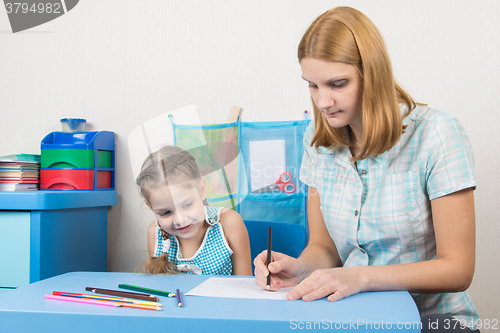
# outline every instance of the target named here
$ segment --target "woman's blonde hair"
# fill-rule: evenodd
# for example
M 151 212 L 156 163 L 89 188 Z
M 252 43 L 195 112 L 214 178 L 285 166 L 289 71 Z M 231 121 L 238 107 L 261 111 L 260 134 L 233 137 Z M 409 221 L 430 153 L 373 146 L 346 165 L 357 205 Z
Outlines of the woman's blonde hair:
M 176 185 L 181 184 L 186 187 L 191 188 L 199 186 L 201 177 L 199 169 L 194 157 L 188 152 L 176 146 L 166 146 L 149 155 L 142 165 L 141 171 L 135 183 L 139 186 L 142 197 L 148 202 L 150 191 L 156 189 L 169 185 Z M 167 253 L 164 253 L 157 257 L 150 257 L 143 263 L 142 268 L 145 273 L 154 274 L 161 274 L 180 273 L 169 259 Z M 169 239 L 169 234 L 159 226 L 164 240 Z M 206 201 L 203 202 L 206 206 Z
M 383 38 L 376 27 L 369 18 L 359 11 L 349 7 L 337 7 L 326 12 L 317 18 L 309 27 L 300 42 L 298 48 L 298 56 L 299 62 L 306 58 L 345 63 L 353 65 L 357 68 L 363 79 L 362 106 L 363 138 L 359 138 L 360 153 L 351 159 L 357 161 L 384 153 L 393 147 L 399 141 L 404 129 L 399 104 L 404 104 L 408 108 L 405 117 L 417 106 L 414 101 L 395 81 L 389 56 Z M 349 127 L 335 128 L 331 127 L 313 101 L 315 121 L 315 131 L 311 144 L 317 148 L 321 146 L 332 148 L 349 147 L 353 145 L 349 140 Z

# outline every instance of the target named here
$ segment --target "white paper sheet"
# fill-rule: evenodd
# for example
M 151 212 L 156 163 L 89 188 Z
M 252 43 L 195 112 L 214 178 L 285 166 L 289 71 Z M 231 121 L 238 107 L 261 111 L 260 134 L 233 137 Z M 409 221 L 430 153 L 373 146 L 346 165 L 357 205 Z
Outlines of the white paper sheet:
M 277 291 L 268 291 L 256 285 L 255 284 L 255 278 L 210 278 L 205 281 L 184 295 L 193 296 L 215 297 L 230 298 L 264 299 L 287 300 L 286 295 L 291 288 L 283 288 Z
M 264 141 L 249 141 L 249 157 L 250 165 L 251 187 L 252 191 L 255 191 L 272 184 L 276 183 L 282 173 L 286 172 L 285 140 L 268 140 Z

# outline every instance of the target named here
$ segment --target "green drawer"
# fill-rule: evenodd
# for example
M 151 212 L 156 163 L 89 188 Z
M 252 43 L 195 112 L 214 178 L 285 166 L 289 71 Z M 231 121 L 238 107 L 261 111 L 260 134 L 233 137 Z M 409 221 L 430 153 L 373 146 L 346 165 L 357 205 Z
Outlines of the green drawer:
M 97 165 L 98 168 L 112 168 L 112 151 L 98 150 L 97 155 L 98 160 Z
M 41 149 L 41 168 L 94 168 L 94 149 Z
M 76 169 L 74 168 L 90 169 L 94 168 L 94 149 L 41 149 L 41 168 L 67 168 Z M 97 168 L 112 168 L 112 152 L 110 151 L 98 150 L 97 155 Z

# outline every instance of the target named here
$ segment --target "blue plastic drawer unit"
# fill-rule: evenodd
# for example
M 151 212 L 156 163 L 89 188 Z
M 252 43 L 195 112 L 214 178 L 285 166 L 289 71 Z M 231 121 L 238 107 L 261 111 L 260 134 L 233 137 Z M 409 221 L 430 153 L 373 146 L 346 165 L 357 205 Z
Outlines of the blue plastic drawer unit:
M 106 131 L 98 131 L 96 132 L 53 132 L 47 135 L 41 142 L 41 166 L 40 173 L 41 189 L 46 190 L 115 190 L 115 137 L 114 132 Z
M 109 206 L 117 204 L 117 191 L 42 191 L 0 192 L 0 293 L 53 276 L 72 271 L 107 271 L 107 218 Z

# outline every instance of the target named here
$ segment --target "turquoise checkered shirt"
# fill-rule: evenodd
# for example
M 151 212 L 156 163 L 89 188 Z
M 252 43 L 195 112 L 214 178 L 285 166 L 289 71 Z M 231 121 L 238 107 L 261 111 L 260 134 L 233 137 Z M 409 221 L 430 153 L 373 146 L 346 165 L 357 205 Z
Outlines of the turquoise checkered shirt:
M 183 258 L 179 248 L 178 242 L 176 237 L 171 234 L 169 239 L 164 240 L 162 236 L 161 230 L 157 225 L 156 232 L 156 242 L 154 255 L 157 257 L 167 251 L 169 259 L 180 271 L 191 274 L 216 275 L 232 275 L 232 267 L 231 256 L 233 252 L 230 248 L 226 241 L 220 221 L 220 215 L 221 207 L 215 207 L 205 206 L 205 220 L 209 225 L 201 245 L 197 252 L 190 258 Z
M 367 265 L 386 265 L 419 262 L 436 258 L 436 246 L 431 211 L 430 200 L 464 189 L 476 186 L 473 153 L 467 134 L 457 119 L 445 113 L 419 105 L 404 121 L 407 127 L 399 142 L 390 150 L 379 156 L 358 161 L 357 167 L 348 159 L 352 156 L 348 148 L 336 150 L 319 147 L 319 151 L 310 145 L 314 130 L 314 123 L 310 124 L 304 136 L 305 149 L 300 176 L 301 181 L 319 191 L 321 202 L 321 211 L 330 234 L 335 243 L 344 267 Z M 479 317 L 467 292 L 437 294 L 412 294 L 421 315 L 436 313 L 448 314 L 474 324 Z

